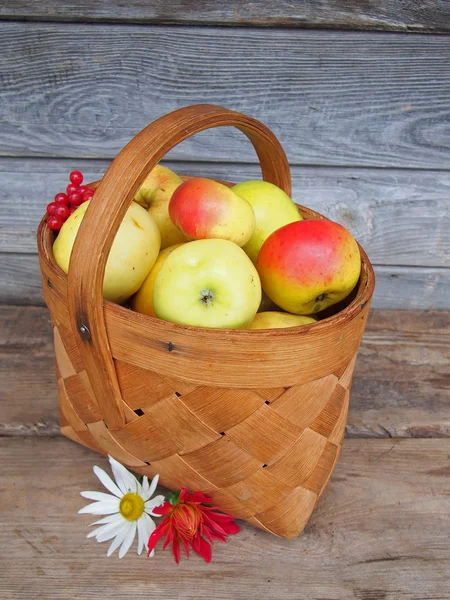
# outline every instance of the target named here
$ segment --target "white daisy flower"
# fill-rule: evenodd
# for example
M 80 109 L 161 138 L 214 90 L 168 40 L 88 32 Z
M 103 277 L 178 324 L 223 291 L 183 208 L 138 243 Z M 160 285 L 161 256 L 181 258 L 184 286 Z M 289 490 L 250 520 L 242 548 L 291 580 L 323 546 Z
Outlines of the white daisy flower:
M 93 491 L 80 492 L 82 497 L 96 501 L 78 510 L 79 514 L 108 515 L 90 525 L 100 525 L 86 536 L 95 537 L 98 542 L 102 542 L 113 539 L 107 553 L 108 557 L 120 546 L 119 559 L 126 555 L 134 540 L 137 532 L 138 536 L 138 544 L 137 553 L 140 555 L 147 544 L 150 536 L 156 526 L 150 515 L 155 516 L 153 509 L 163 504 L 164 496 L 160 495 L 153 497 L 160 475 L 155 476 L 150 483 L 145 475 L 142 484 L 122 465 L 109 455 L 109 461 L 115 479 L 115 483 L 105 471 L 97 466 L 93 467 L 94 472 L 100 481 L 111 494 Z M 154 555 L 153 551 L 150 556 Z

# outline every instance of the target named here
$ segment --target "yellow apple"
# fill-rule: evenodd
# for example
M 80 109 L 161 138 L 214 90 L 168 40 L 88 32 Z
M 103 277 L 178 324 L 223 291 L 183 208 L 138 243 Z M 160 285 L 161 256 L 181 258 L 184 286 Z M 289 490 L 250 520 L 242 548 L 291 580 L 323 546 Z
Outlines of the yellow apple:
M 226 186 L 211 179 L 195 178 L 185 182 L 177 188 L 173 194 L 169 204 L 169 215 L 175 225 L 191 240 L 210 239 L 224 239 L 233 242 L 239 246 L 246 244 L 252 235 L 255 227 L 255 216 L 252 208 L 249 203 Z
M 258 274 L 253 264 L 243 250 L 231 241 L 219 239 L 206 239 L 186 243 L 172 251 L 165 261 L 155 279 L 153 295 L 154 310 L 157 317 L 177 323 L 201 327 L 243 329 L 253 321 L 261 300 L 261 288 Z
M 252 206 L 255 215 L 256 225 L 254 231 L 250 239 L 243 247 L 244 250 L 254 263 L 256 264 L 258 253 L 263 243 L 273 231 L 291 222 L 302 220 L 302 217 L 296 205 L 285 192 L 273 184 L 259 180 L 250 180 L 237 184 L 231 188 L 233 191 L 244 199 Z
M 143 283 L 131 300 L 130 307 L 134 310 L 141 313 L 155 317 L 156 316 L 153 305 L 153 290 L 156 277 L 168 256 L 177 248 L 183 244 L 177 244 L 164 249 L 160 252 L 156 261 Z
M 156 260 L 160 247 L 160 234 L 155 222 L 146 210 L 132 201 L 115 237 L 107 261 L 104 278 L 103 293 L 105 298 L 120 304 L 124 302 L 139 289 Z M 90 202 L 86 201 L 68 219 L 63 225 L 53 245 L 53 254 L 58 265 L 64 272 L 68 274 L 70 258 L 74 242 L 79 228 Z
M 134 199 L 137 203 L 146 208 L 154 219 L 159 229 L 161 236 L 161 249 L 180 243 L 185 242 L 186 238 L 183 234 L 172 222 L 169 216 L 168 209 L 169 202 L 172 195 L 176 188 L 182 183 L 182 179 L 175 173 L 166 167 L 160 165 L 156 165 L 149 174 L 139 189 Z
M 285 312 L 275 311 L 268 311 L 257 313 L 252 323 L 250 324 L 249 329 L 264 329 L 281 328 L 292 327 L 316 322 L 316 319 L 307 316 L 290 314 Z

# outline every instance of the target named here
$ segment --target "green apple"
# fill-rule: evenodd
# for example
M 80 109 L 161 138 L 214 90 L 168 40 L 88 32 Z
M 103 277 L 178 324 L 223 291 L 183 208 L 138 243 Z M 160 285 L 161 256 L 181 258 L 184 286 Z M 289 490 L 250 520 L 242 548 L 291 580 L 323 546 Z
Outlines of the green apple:
M 139 289 L 155 262 L 160 248 L 160 234 L 155 222 L 146 210 L 132 201 L 125 215 L 113 242 L 106 266 L 103 287 L 103 294 L 106 299 L 119 303 L 123 303 Z M 67 220 L 63 225 L 53 245 L 54 258 L 58 265 L 64 272 L 68 274 L 71 253 L 79 227 L 91 201 L 87 201 L 81 205 Z
M 172 322 L 201 327 L 222 328 L 245 328 L 252 322 L 261 301 L 261 287 L 258 274 L 253 264 L 243 250 L 234 243 L 224 239 L 205 239 L 186 243 L 175 249 L 166 259 L 155 279 L 153 295 L 153 303 L 156 316 Z
M 166 167 L 158 164 L 151 171 L 139 189 L 134 199 L 137 203 L 146 208 L 154 219 L 159 229 L 161 236 L 161 249 L 177 244 L 185 242 L 186 238 L 183 234 L 172 222 L 169 216 L 168 210 L 169 202 L 173 193 L 183 181 L 177 174 Z
M 244 250 L 251 259 L 254 264 L 256 264 L 258 254 L 262 245 L 269 235 L 279 228 L 289 223 L 302 220 L 302 217 L 296 205 L 288 195 L 282 190 L 273 184 L 259 180 L 250 180 L 237 184 L 231 188 L 234 192 L 246 200 L 252 207 L 255 215 L 256 225 L 253 233 L 250 239 L 243 247 Z
M 264 329 L 281 328 L 292 327 L 316 322 L 316 319 L 307 316 L 297 315 L 279 311 L 267 311 L 263 312 L 257 313 L 252 323 L 250 324 L 249 329 Z

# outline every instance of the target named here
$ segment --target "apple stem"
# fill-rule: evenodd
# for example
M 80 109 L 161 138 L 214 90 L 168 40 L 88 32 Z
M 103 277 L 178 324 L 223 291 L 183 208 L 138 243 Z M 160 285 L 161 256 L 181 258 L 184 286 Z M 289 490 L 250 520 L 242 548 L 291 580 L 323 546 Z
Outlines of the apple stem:
M 200 293 L 200 299 L 203 304 L 207 305 L 211 304 L 215 296 L 213 292 L 209 289 L 202 289 Z

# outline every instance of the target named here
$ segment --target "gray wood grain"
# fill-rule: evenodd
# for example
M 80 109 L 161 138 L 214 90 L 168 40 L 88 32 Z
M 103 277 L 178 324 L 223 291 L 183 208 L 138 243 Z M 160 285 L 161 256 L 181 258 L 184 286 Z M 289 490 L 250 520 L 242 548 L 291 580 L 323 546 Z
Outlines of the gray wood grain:
M 26 0 L 3 0 L 0 4 L 0 18 L 12 19 L 63 21 L 186 24 L 209 24 L 243 26 L 310 27 L 353 29 L 367 29 L 397 31 L 448 31 L 450 27 L 450 8 L 446 0 L 413 0 L 405 3 L 369 0 L 362 4 L 344 0 L 323 0 L 315 2 L 280 0 L 273 2 L 258 0 L 248 3 L 235 0 L 220 4 L 211 0 L 176 0 L 169 2 L 162 0 L 132 0 L 125 3 L 115 0 L 73 0 L 62 3 L 57 0 L 47 0 L 31 3 Z
M 355 369 L 347 428 L 347 437 L 450 437 L 450 374 L 448 368 L 450 361 L 450 311 L 387 311 L 373 310 L 370 315 Z M 0 436 L 59 435 L 55 366 L 52 334 L 48 310 L 38 307 L 0 306 L 0 379 L 2 383 L 0 390 Z
M 377 169 L 292 167 L 293 197 L 297 202 L 315 209 L 348 228 L 363 246 L 374 263 L 381 264 L 450 267 L 450 172 L 442 171 L 431 172 Z M 57 192 L 64 190 L 68 182 L 68 173 L 76 167 L 82 170 L 89 182 L 102 176 L 109 163 L 105 161 L 49 159 L 4 159 L 0 160 L 0 252 L 36 253 L 35 231 L 48 203 Z M 205 163 L 167 162 L 167 166 L 180 173 L 237 181 L 261 177 L 260 168 L 255 165 Z
M 372 306 L 381 309 L 393 309 L 440 310 L 450 308 L 450 268 L 415 267 L 411 266 L 374 266 L 377 280 Z M 38 259 L 37 255 L 29 254 L 0 253 L 0 304 L 25 305 L 43 305 Z
M 250 114 L 266 123 L 282 141 L 292 164 L 447 168 L 450 145 L 450 44 L 446 36 L 405 36 L 401 34 L 265 29 L 198 28 L 54 23 L 1 22 L 0 27 L 1 108 L 0 154 L 7 156 L 46 156 L 112 158 L 140 129 L 159 116 L 183 105 L 206 102 L 220 104 Z M 182 144 L 172 154 L 172 159 L 255 162 L 253 148 L 236 132 L 227 129 L 205 132 Z
M 169 551 L 158 547 L 154 560 L 136 556 L 134 548 L 121 560 L 106 557 L 107 545 L 86 538 L 90 523 L 96 520 L 88 515 L 77 515 L 77 511 L 89 502 L 79 496 L 81 490 L 101 490 L 102 486 L 92 472 L 93 464 L 110 471 L 105 458 L 62 438 L 0 440 L 0 556 L 5 576 L 0 579 L 0 597 L 30 600 L 71 600 L 75 598 L 146 599 L 179 600 L 245 600 L 262 597 L 278 600 L 445 600 L 450 597 L 450 547 L 448 543 L 450 532 L 450 487 L 449 470 L 450 440 L 348 440 L 329 484 L 304 533 L 294 541 L 284 541 L 242 523 L 240 533 L 213 547 L 213 560 L 209 565 L 195 555 L 176 566 Z

